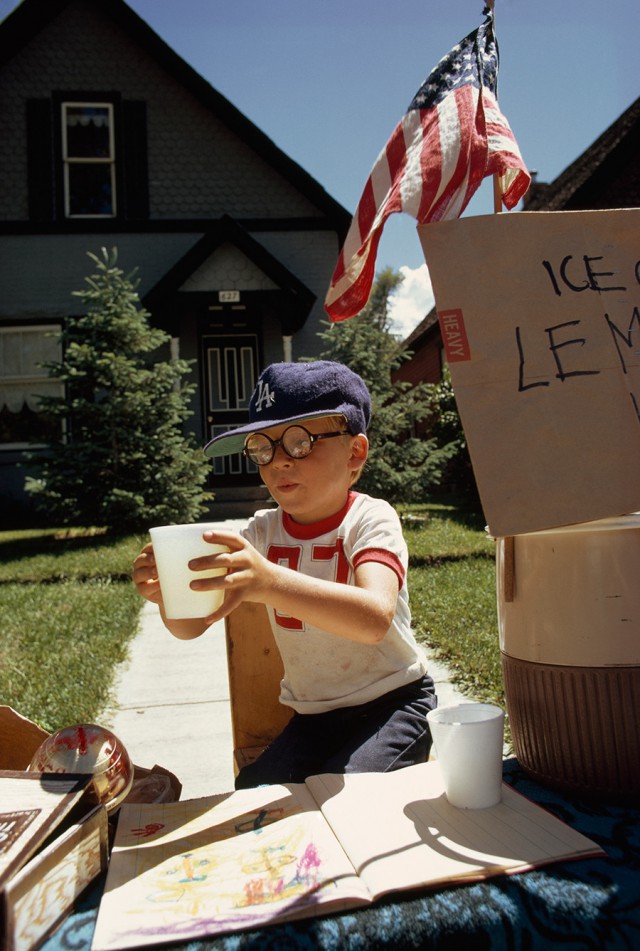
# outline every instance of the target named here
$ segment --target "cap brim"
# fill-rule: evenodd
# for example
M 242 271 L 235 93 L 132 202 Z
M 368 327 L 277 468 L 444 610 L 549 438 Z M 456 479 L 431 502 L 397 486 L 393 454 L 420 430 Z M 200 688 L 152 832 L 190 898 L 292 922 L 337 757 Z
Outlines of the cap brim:
M 339 408 L 335 410 L 324 410 L 292 417 L 281 420 L 271 420 L 260 423 L 256 422 L 250 423 L 216 437 L 206 444 L 203 451 L 208 458 L 213 458 L 242 452 L 247 434 L 274 428 L 288 424 L 301 423 L 308 420 L 345 415 Z

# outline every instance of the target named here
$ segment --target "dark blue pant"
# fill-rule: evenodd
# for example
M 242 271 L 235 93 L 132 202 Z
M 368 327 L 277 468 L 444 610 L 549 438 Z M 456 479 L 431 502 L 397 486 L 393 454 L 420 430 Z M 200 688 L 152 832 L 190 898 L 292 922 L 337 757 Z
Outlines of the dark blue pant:
M 427 712 L 438 705 L 432 677 L 427 676 L 362 705 L 341 708 L 318 714 L 295 714 L 282 732 L 256 761 L 241 769 L 235 781 L 236 788 L 248 788 L 266 784 L 303 782 L 308 776 L 322 773 L 385 772 L 426 761 L 431 747 L 431 737 L 426 718 Z

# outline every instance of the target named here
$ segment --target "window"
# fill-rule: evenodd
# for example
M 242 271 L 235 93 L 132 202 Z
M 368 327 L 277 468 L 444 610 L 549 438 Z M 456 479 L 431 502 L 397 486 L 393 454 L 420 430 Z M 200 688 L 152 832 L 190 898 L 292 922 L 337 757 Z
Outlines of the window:
M 40 396 L 63 396 L 63 384 L 50 378 L 42 363 L 59 361 L 61 357 L 61 345 L 59 341 L 60 325 L 31 325 L 20 327 L 0 327 L 0 447 L 4 449 L 46 444 L 59 435 L 60 423 L 41 412 Z
M 114 115 L 112 103 L 88 102 L 63 102 L 61 120 L 63 163 L 65 217 L 115 217 L 116 211 Z
M 54 92 L 49 99 L 28 99 L 26 113 L 27 145 L 27 173 L 29 198 L 29 216 L 32 221 L 60 221 L 93 223 L 96 229 L 102 227 L 104 219 L 147 220 L 149 216 L 146 103 L 139 101 L 123 100 L 117 91 L 96 91 L 68 90 Z

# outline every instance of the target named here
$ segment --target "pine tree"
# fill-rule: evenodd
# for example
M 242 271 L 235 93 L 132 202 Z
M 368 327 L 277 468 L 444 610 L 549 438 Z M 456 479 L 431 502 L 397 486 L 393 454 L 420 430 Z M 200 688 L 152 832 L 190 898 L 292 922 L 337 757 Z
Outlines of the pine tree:
M 433 439 L 438 447 L 445 449 L 450 454 L 441 475 L 441 482 L 448 492 L 462 500 L 469 508 L 481 512 L 481 503 L 465 435 L 457 407 L 450 370 L 445 366 L 441 382 L 432 386 L 427 436 Z
M 412 385 L 392 378 L 392 374 L 410 355 L 391 332 L 390 297 L 403 280 L 402 275 L 389 268 L 377 273 L 368 303 L 358 316 L 334 325 L 329 324 L 320 334 L 325 346 L 320 358 L 344 363 L 361 376 L 369 388 L 372 399 L 372 419 L 368 434 L 370 443 L 369 457 L 358 485 L 359 489 L 394 503 L 420 501 L 439 480 L 450 453 L 447 447 L 439 447 L 434 439 L 425 439 L 415 435 L 416 424 L 428 415 L 431 397 L 431 386 L 427 384 Z
M 104 526 L 113 531 L 143 530 L 152 525 L 195 520 L 204 510 L 207 461 L 191 439 L 183 434 L 182 423 L 191 414 L 187 403 L 196 386 L 183 380 L 190 372 L 189 363 L 183 360 L 154 361 L 151 355 L 169 343 L 169 335 L 150 326 L 148 312 L 141 307 L 132 274 L 126 275 L 117 265 L 117 249 L 102 249 L 100 256 L 89 253 L 97 272 L 85 279 L 87 287 L 74 293 L 85 305 L 84 315 L 70 317 L 61 335 L 63 354 L 61 362 L 47 365 L 49 375 L 64 384 L 65 396 L 43 399 L 43 410 L 60 421 L 60 438 L 44 458 L 31 457 L 37 466 L 37 478 L 27 479 L 27 487 L 51 523 Z

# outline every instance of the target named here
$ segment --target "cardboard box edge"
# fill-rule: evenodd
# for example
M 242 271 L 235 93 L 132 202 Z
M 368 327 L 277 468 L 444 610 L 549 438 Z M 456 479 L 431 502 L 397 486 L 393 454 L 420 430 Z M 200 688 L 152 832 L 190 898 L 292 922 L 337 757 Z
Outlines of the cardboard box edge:
M 72 909 L 76 900 L 98 875 L 106 870 L 108 862 L 108 828 L 107 813 L 103 804 L 94 808 L 82 821 L 73 826 L 34 857 L 12 878 L 8 881 L 0 893 L 0 908 L 5 951 L 31 951 L 41 945 L 57 928 Z M 16 943 L 15 926 L 15 905 L 22 899 L 57 866 L 84 842 L 98 831 L 98 862 L 92 867 L 86 880 L 77 881 L 67 904 L 60 909 L 53 920 L 45 922 L 43 930 L 29 943 Z

